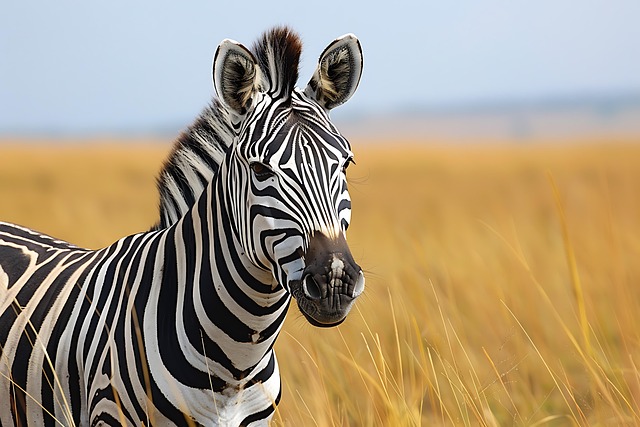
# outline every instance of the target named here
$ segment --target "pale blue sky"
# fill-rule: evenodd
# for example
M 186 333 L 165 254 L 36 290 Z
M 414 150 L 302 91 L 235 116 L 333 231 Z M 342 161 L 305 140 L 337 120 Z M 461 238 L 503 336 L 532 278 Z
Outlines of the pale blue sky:
M 249 45 L 267 27 L 287 23 L 300 33 L 305 43 L 299 85 L 305 85 L 324 46 L 337 36 L 353 31 L 362 41 L 365 59 L 363 81 L 354 98 L 333 115 L 365 114 L 425 107 L 436 108 L 480 103 L 627 94 L 640 94 L 640 0 L 534 0 L 386 1 L 335 1 L 307 2 L 278 0 L 247 2 L 117 0 L 106 2 L 59 0 L 54 2 L 36 1 L 5 1 L 0 16 L 0 134 L 19 132 L 116 132 L 124 130 L 147 131 L 180 128 L 191 122 L 213 94 L 210 75 L 211 59 L 218 43 L 228 37 Z

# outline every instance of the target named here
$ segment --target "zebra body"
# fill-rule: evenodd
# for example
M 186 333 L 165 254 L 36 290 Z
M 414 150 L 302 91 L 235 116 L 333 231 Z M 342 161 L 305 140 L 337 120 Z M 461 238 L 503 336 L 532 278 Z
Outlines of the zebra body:
M 22 383 L 18 376 L 28 379 L 25 394 L 13 385 L 5 373 L 0 380 L 0 396 L 11 396 L 3 404 L 26 405 L 21 425 L 42 425 L 44 418 L 41 402 L 53 402 L 52 414 L 64 425 L 95 425 L 102 421 L 107 425 L 176 424 L 187 422 L 181 412 L 191 414 L 194 421 L 206 426 L 207 420 L 216 419 L 220 425 L 239 425 L 247 415 L 269 410 L 279 398 L 278 368 L 271 348 L 284 318 L 289 300 L 283 287 L 271 288 L 272 279 L 250 264 L 237 264 L 229 248 L 238 249 L 232 233 L 224 234 L 224 224 L 219 223 L 204 232 L 200 216 L 208 215 L 207 206 L 214 194 L 208 190 L 190 213 L 169 229 L 129 236 L 102 250 L 92 251 L 73 247 L 9 224 L 0 224 L 0 246 L 4 255 L 10 247 L 21 253 L 12 254 L 14 268 L 5 265 L 0 277 L 0 289 L 4 290 L 2 325 L 12 324 L 4 340 L 2 365 L 12 367 L 11 380 Z M 243 286 L 253 286 L 254 307 L 240 307 L 229 293 Z M 209 240 L 221 239 L 208 257 L 200 234 L 216 232 Z M 11 411 L 3 406 L 0 415 L 1 425 L 12 425 Z M 223 275 L 216 260 L 235 267 L 236 272 Z M 74 397 L 74 389 L 85 390 L 87 394 Z M 255 281 L 247 285 L 246 278 L 256 276 Z M 202 271 L 207 262 L 211 263 L 208 272 Z M 227 310 L 231 313 L 210 312 L 217 309 Z M 224 287 L 210 285 L 214 282 L 224 283 Z M 31 378 L 29 371 L 41 372 Z M 146 362 L 148 368 L 135 368 Z M 249 318 L 251 308 L 257 315 Z M 9 284 L 9 277 L 19 278 Z M 235 319 L 235 325 L 224 324 Z M 155 359 L 162 355 L 169 360 Z
M 293 295 L 306 318 L 314 325 L 329 326 L 341 323 L 364 286 L 363 274 L 351 256 L 343 236 L 350 218 L 350 205 L 344 172 L 352 157 L 349 146 L 328 119 L 328 110 L 349 98 L 357 86 L 361 68 L 360 46 L 353 35 L 335 40 L 321 56 L 318 70 L 306 90 L 294 89 L 300 47 L 298 38 L 285 28 L 267 32 L 253 52 L 228 39 L 221 44 L 214 60 L 214 82 L 220 99 L 185 134 L 161 173 L 161 221 L 153 230 L 126 237 L 99 251 L 83 249 L 13 224 L 0 223 L 0 425 L 260 425 L 268 422 L 280 398 L 280 375 L 273 348 Z M 206 145 L 213 131 L 218 139 Z M 212 111 L 220 121 L 211 125 Z

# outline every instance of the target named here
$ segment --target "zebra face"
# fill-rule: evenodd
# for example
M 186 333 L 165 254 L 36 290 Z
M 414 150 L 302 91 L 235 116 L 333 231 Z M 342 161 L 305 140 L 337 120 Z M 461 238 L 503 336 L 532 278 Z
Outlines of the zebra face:
M 275 282 L 293 295 L 301 311 L 312 325 L 333 326 L 343 322 L 355 299 L 364 291 L 364 275 L 352 256 L 345 239 L 345 233 L 350 221 L 351 203 L 347 188 L 346 169 L 354 161 L 350 145 L 330 121 L 328 111 L 349 99 L 358 85 L 362 67 L 360 44 L 353 35 L 344 36 L 331 43 L 321 55 L 318 67 L 305 90 L 295 89 L 300 45 L 270 43 L 268 34 L 261 45 L 254 47 L 254 54 L 235 42 L 227 40 L 219 46 L 214 63 L 214 82 L 218 95 L 232 115 L 236 132 L 236 140 L 225 160 L 231 195 L 227 198 L 238 241 L 253 264 L 272 273 Z

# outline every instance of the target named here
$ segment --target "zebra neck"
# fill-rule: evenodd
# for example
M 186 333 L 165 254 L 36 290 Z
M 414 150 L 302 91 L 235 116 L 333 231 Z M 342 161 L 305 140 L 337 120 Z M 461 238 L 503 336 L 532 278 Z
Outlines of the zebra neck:
M 247 381 L 255 375 L 254 368 L 271 356 L 270 351 L 284 321 L 289 303 L 289 294 L 280 286 L 272 286 L 273 279 L 271 274 L 252 265 L 240 249 L 231 229 L 231 224 L 218 192 L 222 185 L 216 185 L 217 178 L 205 190 L 196 204 L 175 226 L 167 229 L 162 287 L 177 287 L 179 305 L 177 311 L 182 315 L 183 331 L 176 331 L 186 335 L 199 354 L 193 357 L 209 360 L 215 377 L 224 378 L 227 383 Z M 176 310 L 176 297 L 164 301 L 168 310 Z

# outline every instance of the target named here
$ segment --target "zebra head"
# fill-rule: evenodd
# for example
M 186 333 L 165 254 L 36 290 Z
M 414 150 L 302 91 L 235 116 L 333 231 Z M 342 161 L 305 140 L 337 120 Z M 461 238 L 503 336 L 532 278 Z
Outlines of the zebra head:
M 295 297 L 301 311 L 311 324 L 325 327 L 337 325 L 344 320 L 354 301 L 364 291 L 364 274 L 354 260 L 345 239 L 345 233 L 350 221 L 351 203 L 347 188 L 346 171 L 353 158 L 349 143 L 330 121 L 329 111 L 347 101 L 357 89 L 362 69 L 362 51 L 357 39 L 352 33 L 336 39 L 321 54 L 317 68 L 305 90 L 295 88 L 301 47 L 300 39 L 287 28 L 277 28 L 265 34 L 250 50 L 231 40 L 223 40 L 214 57 L 213 77 L 215 89 L 221 102 L 229 112 L 236 137 L 221 167 L 228 186 L 226 199 L 234 231 L 242 249 L 254 265 L 272 273 L 274 286 L 280 285 Z

